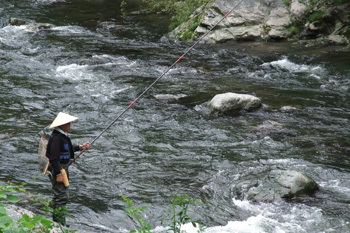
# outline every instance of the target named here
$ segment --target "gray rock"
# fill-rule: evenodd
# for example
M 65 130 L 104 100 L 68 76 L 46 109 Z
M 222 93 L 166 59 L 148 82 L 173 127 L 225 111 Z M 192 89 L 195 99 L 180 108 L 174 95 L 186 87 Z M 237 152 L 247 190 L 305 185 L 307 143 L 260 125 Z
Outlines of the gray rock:
M 349 40 L 344 36 L 340 35 L 328 35 L 330 36 L 326 37 L 326 40 L 328 40 L 328 43 L 332 44 L 341 45 L 349 44 Z
M 27 25 L 27 29 L 30 31 L 34 31 L 33 32 L 38 30 L 45 29 L 49 29 L 55 26 L 53 24 L 45 23 L 34 23 L 36 24 L 31 24 Z
M 266 23 L 267 26 L 272 27 L 285 27 L 290 25 L 291 23 L 290 17 L 286 8 L 280 7 L 279 8 L 273 9 L 270 14 Z
M 28 215 L 29 217 L 33 217 L 34 215 L 34 213 L 26 209 L 22 208 L 18 206 L 12 205 L 6 205 L 6 212 L 9 217 L 15 222 L 17 222 L 21 217 L 22 219 L 22 215 Z M 55 224 L 53 229 L 51 229 L 50 233 L 57 233 L 62 232 L 58 225 L 54 223 Z M 37 227 L 40 228 L 40 226 Z M 40 229 L 35 229 L 38 230 Z
M 9 21 L 10 25 L 15 26 L 20 26 L 25 24 L 26 22 L 23 20 L 16 18 L 10 18 Z
M 297 21 L 301 20 L 306 14 L 307 12 L 307 6 L 299 1 L 300 0 L 293 0 L 290 6 L 290 13 L 292 18 Z
M 169 94 L 156 94 L 158 95 L 154 95 L 155 99 L 162 101 L 170 102 L 172 101 L 176 101 L 180 99 L 181 98 L 185 97 L 186 95 L 181 94 L 177 95 Z
M 272 170 L 268 175 L 261 179 L 254 179 L 250 181 L 246 181 L 236 185 L 235 190 L 237 196 L 241 197 L 246 195 L 248 200 L 257 201 L 263 201 L 267 202 L 280 201 L 287 198 L 291 198 L 303 196 L 312 194 L 319 189 L 318 184 L 312 179 L 306 175 L 301 172 L 294 170 Z
M 170 39 L 193 40 L 198 38 L 210 30 L 218 22 L 231 10 L 232 11 L 206 37 L 202 38 L 201 43 L 214 43 L 230 41 L 249 41 L 284 40 L 312 39 L 332 35 L 329 39 L 329 44 L 349 44 L 350 40 L 349 33 L 350 13 L 350 3 L 346 3 L 339 5 L 322 3 L 316 4 L 311 10 L 307 7 L 311 4 L 307 1 L 291 0 L 291 4 L 286 4 L 285 1 L 277 0 L 244 0 L 236 7 L 237 1 L 219 0 L 213 0 L 198 8 L 192 15 L 188 21 L 180 25 L 167 35 Z M 310 15 L 316 12 L 325 12 L 323 18 L 310 22 Z M 196 29 L 190 29 L 190 25 L 199 24 Z M 346 37 L 346 40 L 339 37 L 333 37 L 333 35 L 341 35 Z
M 45 23 L 35 23 L 26 25 L 26 21 L 16 18 L 10 18 L 9 22 L 11 26 L 16 26 L 27 25 L 26 26 L 29 31 L 36 31 L 42 29 L 48 29 L 54 27 L 54 25 L 53 24 Z
M 238 114 L 241 110 L 252 111 L 258 109 L 262 105 L 260 99 L 254 96 L 245 94 L 227 93 L 223 93 L 225 94 L 219 94 L 217 95 L 210 101 L 209 106 L 212 114 L 225 115 Z

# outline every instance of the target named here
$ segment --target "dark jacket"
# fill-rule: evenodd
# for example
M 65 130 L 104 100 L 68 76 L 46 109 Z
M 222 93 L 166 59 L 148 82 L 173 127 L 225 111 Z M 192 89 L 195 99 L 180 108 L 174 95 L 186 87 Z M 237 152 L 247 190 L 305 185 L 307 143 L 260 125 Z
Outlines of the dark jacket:
M 51 168 L 54 176 L 55 175 L 60 174 L 61 167 L 60 164 L 67 164 L 70 160 L 74 158 L 74 152 L 80 150 L 80 146 L 73 146 L 69 137 L 61 133 L 54 129 L 49 139 L 47 147 L 46 155 L 49 159 Z

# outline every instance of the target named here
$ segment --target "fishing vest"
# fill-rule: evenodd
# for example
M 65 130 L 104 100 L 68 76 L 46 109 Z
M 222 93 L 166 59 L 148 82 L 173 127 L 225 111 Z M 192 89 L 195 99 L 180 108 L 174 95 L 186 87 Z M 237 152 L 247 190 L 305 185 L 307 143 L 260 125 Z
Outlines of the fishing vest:
M 59 146 L 60 144 L 58 155 L 59 163 L 61 164 L 65 164 L 69 163 L 71 158 L 74 158 L 74 153 L 72 144 L 70 138 L 56 131 L 54 131 L 50 138 L 47 148 L 48 148 L 46 156 L 49 158 L 50 158 L 51 146 L 52 140 L 59 140 Z
M 62 138 L 63 148 L 61 148 L 61 151 L 59 156 L 59 160 L 61 164 L 65 164 L 69 163 L 70 159 L 72 156 L 70 154 L 70 146 L 68 142 L 66 142 L 68 141 L 63 139 L 65 138 Z

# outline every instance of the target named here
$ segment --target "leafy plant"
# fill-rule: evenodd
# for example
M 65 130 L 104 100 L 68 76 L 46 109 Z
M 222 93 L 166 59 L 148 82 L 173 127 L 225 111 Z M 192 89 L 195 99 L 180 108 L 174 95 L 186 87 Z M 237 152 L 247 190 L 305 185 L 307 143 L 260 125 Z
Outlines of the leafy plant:
M 182 225 L 189 223 L 191 223 L 195 227 L 199 226 L 200 227 L 200 231 L 203 231 L 203 227 L 201 227 L 200 223 L 201 222 L 197 220 L 195 221 L 191 219 L 187 212 L 190 205 L 193 204 L 197 205 L 202 204 L 202 203 L 190 198 L 186 195 L 180 196 L 176 195 L 170 198 L 171 202 L 171 205 L 163 221 L 169 221 L 168 225 L 171 231 L 175 233 L 182 233 L 181 229 Z
M 171 20 L 172 22 L 169 28 L 171 30 L 175 28 L 175 27 L 188 20 L 190 16 L 195 10 L 195 9 L 209 1 L 207 0 L 184 0 L 180 1 L 176 0 L 142 0 L 142 2 L 146 4 L 148 11 L 155 13 L 163 14 L 167 14 L 171 16 Z
M 48 233 L 55 227 L 54 223 L 43 216 L 39 215 L 33 215 L 32 217 L 24 213 L 19 220 L 15 222 L 7 213 L 6 208 L 4 203 L 0 202 L 0 232 L 27 233 L 33 233 L 38 232 L 42 233 L 44 232 Z M 27 183 L 21 183 L 21 185 L 9 184 L 11 185 L 0 185 L 0 199 L 4 200 L 5 202 L 14 204 L 19 202 L 20 198 L 12 194 L 19 192 L 24 192 L 30 195 L 23 187 Z M 61 209 L 55 210 L 49 207 L 50 203 L 47 199 L 43 199 L 34 197 L 30 200 L 43 204 L 46 211 L 52 213 L 55 211 L 66 214 L 66 209 Z M 59 226 L 62 232 L 67 233 L 74 232 L 77 230 L 72 230 L 64 228 L 60 225 Z
M 146 207 L 135 207 L 133 201 L 131 200 L 127 197 L 123 195 L 120 195 L 122 198 L 124 202 L 128 207 L 125 212 L 137 225 L 138 223 L 138 225 L 135 230 L 131 230 L 130 233 L 151 233 L 151 229 L 152 229 L 149 222 L 144 221 L 146 220 L 140 215 L 148 208 Z
M 333 2 L 332 0 L 333 4 L 337 5 L 341 5 L 346 3 L 350 0 L 333 0 Z
M 120 9 L 122 17 L 125 18 L 127 16 L 127 12 L 126 9 L 127 5 L 126 1 L 123 0 L 120 4 Z
M 198 205 L 202 203 L 195 200 L 191 199 L 186 195 L 180 196 L 176 195 L 170 198 L 171 205 L 167 211 L 164 218 L 163 217 L 162 224 L 166 221 L 170 223 L 167 225 L 171 231 L 175 233 L 182 233 L 181 226 L 187 223 L 191 223 L 195 227 L 199 226 L 199 232 L 203 232 L 204 228 L 199 221 L 195 221 L 191 219 L 187 212 L 190 205 L 193 204 Z M 151 229 L 150 223 L 145 221 L 145 220 L 141 215 L 143 214 L 147 207 L 135 207 L 133 201 L 124 195 L 120 195 L 125 203 L 128 207 L 125 212 L 135 223 L 137 225 L 136 229 L 130 231 L 130 233 L 151 233 L 152 227 Z
M 290 0 L 283 0 L 283 1 L 286 6 L 290 6 L 291 3 Z
M 49 232 L 53 227 L 53 222 L 47 219 L 43 216 L 35 216 L 31 217 L 24 213 L 21 218 L 15 223 L 8 215 L 4 203 L 0 203 L 0 232 Z M 17 193 L 16 189 L 24 192 L 24 189 L 18 186 L 9 185 L 7 186 L 0 186 L 0 199 L 3 199 L 8 202 L 13 204 L 18 202 L 21 200 L 17 196 L 7 193 Z
M 317 11 L 313 13 L 309 16 L 309 20 L 312 22 L 316 21 L 320 19 L 322 19 L 323 16 L 325 12 L 323 11 Z
M 299 28 L 297 26 L 293 25 L 287 29 L 294 35 L 299 33 Z

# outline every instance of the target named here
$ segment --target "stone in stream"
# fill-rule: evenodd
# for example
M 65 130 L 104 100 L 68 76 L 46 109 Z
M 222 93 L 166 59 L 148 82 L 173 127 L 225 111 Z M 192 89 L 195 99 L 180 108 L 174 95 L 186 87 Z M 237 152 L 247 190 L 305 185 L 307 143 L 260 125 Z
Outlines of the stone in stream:
M 27 25 L 26 26 L 28 30 L 33 32 L 38 30 L 45 29 L 49 29 L 53 27 L 54 27 L 54 25 L 49 23 L 35 23 L 26 25 L 26 21 L 16 18 L 10 18 L 9 22 L 11 26 L 16 26 Z
M 181 98 L 185 97 L 186 95 L 181 94 L 177 95 L 169 94 L 156 94 L 158 95 L 154 95 L 155 99 L 159 100 L 160 101 L 170 102 L 179 100 Z
M 25 24 L 26 22 L 23 20 L 16 18 L 10 18 L 9 21 L 10 25 L 15 26 L 20 26 Z
M 319 189 L 318 184 L 312 179 L 306 175 L 301 172 L 294 170 L 272 170 L 268 175 L 260 180 L 256 179 L 251 180 L 240 183 L 234 187 L 234 192 L 238 197 L 247 196 L 247 200 L 257 201 L 261 201 L 270 202 L 283 200 L 284 198 L 288 199 L 296 197 L 305 196 L 312 194 Z
M 261 107 L 262 105 L 261 100 L 258 98 L 254 96 L 245 94 L 227 93 L 222 93 L 224 94 L 219 94 L 215 96 L 214 97 L 210 102 L 209 104 L 210 110 L 212 114 L 221 115 L 233 115 L 237 114 L 243 110 L 248 111 L 252 111 L 257 109 Z

